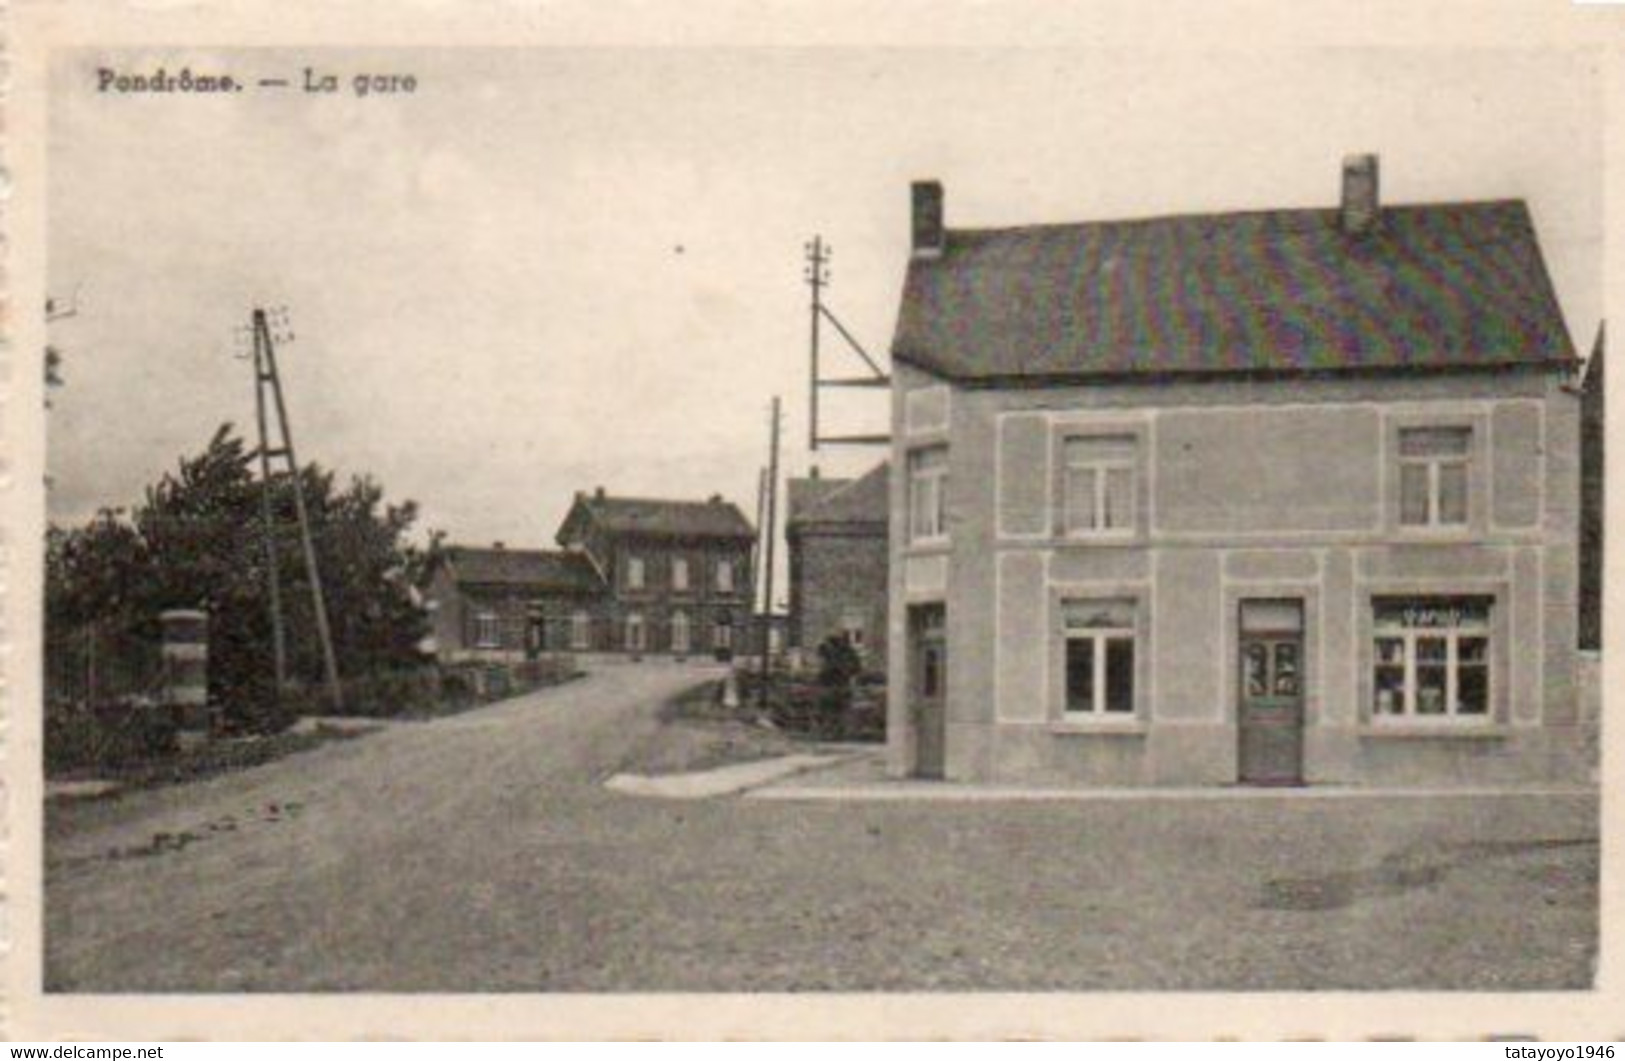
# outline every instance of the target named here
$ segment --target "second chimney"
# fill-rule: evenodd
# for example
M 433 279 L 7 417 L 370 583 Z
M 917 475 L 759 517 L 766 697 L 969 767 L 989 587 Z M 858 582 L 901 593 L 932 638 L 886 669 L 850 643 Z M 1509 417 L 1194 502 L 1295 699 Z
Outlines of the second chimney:
M 1340 226 L 1345 234 L 1353 236 L 1365 235 L 1376 227 L 1380 212 L 1378 155 L 1373 154 L 1357 154 L 1344 157 L 1342 171 L 1342 190 L 1340 212 Z
M 912 197 L 912 256 L 916 258 L 936 258 L 942 255 L 945 245 L 944 206 L 944 192 L 940 182 L 932 180 L 914 182 L 911 187 Z

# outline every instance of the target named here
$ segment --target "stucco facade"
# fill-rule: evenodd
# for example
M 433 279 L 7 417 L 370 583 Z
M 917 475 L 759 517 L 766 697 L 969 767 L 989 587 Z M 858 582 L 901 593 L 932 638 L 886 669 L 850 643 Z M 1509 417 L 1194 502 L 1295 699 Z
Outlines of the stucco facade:
M 947 778 L 1009 782 L 1198 785 L 1242 781 L 1243 602 L 1284 603 L 1299 617 L 1292 679 L 1301 703 L 1300 778 L 1304 783 L 1485 784 L 1572 778 L 1582 750 L 1575 709 L 1579 406 L 1562 373 L 1538 369 L 1260 380 L 1225 380 L 1006 388 L 953 385 L 905 364 L 894 372 L 893 466 L 902 469 L 923 449 L 946 453 L 945 534 L 930 542 L 909 534 L 910 475 L 893 476 L 890 638 L 904 645 L 922 608 L 943 607 L 946 668 L 939 767 Z M 1126 617 L 1116 639 L 1132 645 L 1131 710 L 1069 712 L 1066 610 L 1073 602 L 1111 600 Z M 1453 526 L 1406 526 L 1400 511 L 1401 432 L 1443 427 L 1467 437 L 1465 521 Z M 1127 457 L 1133 514 L 1106 534 L 1074 534 L 1065 528 L 1062 453 L 1069 437 L 1118 439 Z M 918 656 L 898 651 L 889 672 L 892 697 L 890 767 L 899 776 L 922 771 Z M 1472 715 L 1433 709 L 1424 662 L 1383 668 L 1375 657 L 1403 641 L 1383 625 L 1425 614 L 1422 641 L 1449 648 L 1451 690 Z M 1470 624 L 1470 637 L 1445 627 Z

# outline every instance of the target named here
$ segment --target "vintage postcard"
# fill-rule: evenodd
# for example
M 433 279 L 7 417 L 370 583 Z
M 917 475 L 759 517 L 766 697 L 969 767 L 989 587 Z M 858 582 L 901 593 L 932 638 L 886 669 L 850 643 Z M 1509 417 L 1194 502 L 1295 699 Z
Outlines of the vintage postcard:
M 16 1038 L 675 1037 L 1618 1037 L 1624 1030 L 1619 921 L 1619 727 L 1603 713 L 1619 623 L 1605 620 L 1605 322 L 1617 297 L 1622 16 L 1539 2 L 1336 5 L 767 4 L 194 6 L 20 2 L 8 26 L 5 443 L 6 1033 Z

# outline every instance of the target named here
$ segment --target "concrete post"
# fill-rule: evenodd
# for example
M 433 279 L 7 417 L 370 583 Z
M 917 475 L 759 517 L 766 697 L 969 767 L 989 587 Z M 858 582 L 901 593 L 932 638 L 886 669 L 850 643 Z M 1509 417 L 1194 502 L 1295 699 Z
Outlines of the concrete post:
M 208 615 L 198 610 L 175 609 L 161 613 L 163 674 L 164 678 L 163 697 L 165 705 L 174 712 L 179 725 L 180 742 L 184 745 L 194 745 L 205 741 L 209 734 L 209 716 L 207 698 Z

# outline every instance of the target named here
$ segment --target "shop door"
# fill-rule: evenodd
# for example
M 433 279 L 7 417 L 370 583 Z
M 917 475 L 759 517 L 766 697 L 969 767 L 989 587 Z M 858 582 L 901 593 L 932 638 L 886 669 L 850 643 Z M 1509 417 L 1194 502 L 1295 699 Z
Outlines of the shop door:
M 1301 600 L 1257 600 L 1240 602 L 1239 778 L 1242 783 L 1264 785 L 1295 785 L 1303 782 L 1303 610 Z
M 946 729 L 945 701 L 946 693 L 946 673 L 945 609 L 940 604 L 910 609 L 911 666 L 910 671 L 910 701 L 915 733 L 915 757 L 913 773 L 917 777 L 939 779 L 944 776 Z

